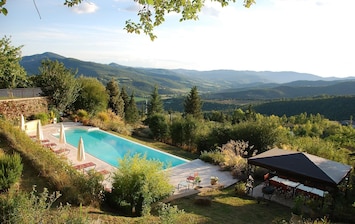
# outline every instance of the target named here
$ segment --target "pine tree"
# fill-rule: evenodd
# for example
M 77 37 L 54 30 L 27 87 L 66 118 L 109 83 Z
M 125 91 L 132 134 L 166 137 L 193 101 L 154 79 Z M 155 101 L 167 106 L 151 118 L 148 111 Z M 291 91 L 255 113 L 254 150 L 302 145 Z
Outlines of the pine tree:
M 124 107 L 124 113 L 126 113 L 128 105 L 129 105 L 129 97 L 126 90 L 124 86 L 123 86 L 121 90 L 121 91 L 120 95 L 123 101 Z
M 131 124 L 136 123 L 139 119 L 139 115 L 137 106 L 134 99 L 134 95 L 132 92 L 127 108 L 126 106 L 125 118 L 126 122 Z
M 194 86 L 186 98 L 184 104 L 184 110 L 186 114 L 186 115 L 190 114 L 194 117 L 200 119 L 202 118 L 202 104 L 199 94 L 198 96 L 198 91 L 196 86 Z
M 118 83 L 113 79 L 111 79 L 111 81 L 107 83 L 106 88 L 107 91 L 109 95 L 109 98 L 108 107 L 112 109 L 112 111 L 122 118 L 124 118 L 124 102 L 122 98 Z
M 159 113 L 163 113 L 164 112 L 163 103 L 161 99 L 161 97 L 158 93 L 158 88 L 156 84 L 152 93 L 148 106 L 148 117 L 150 117 L 155 114 Z

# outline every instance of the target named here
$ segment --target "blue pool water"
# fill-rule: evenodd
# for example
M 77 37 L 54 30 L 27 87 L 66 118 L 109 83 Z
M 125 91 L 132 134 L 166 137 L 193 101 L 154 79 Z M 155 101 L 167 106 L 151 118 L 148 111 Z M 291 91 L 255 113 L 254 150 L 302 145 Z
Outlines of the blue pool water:
M 188 161 L 166 153 L 164 153 L 149 147 L 139 144 L 97 129 L 89 130 L 83 129 L 77 128 L 79 129 L 65 129 L 66 142 L 77 148 L 81 136 L 83 138 L 84 144 L 85 152 L 113 166 L 117 167 L 119 166 L 118 159 L 122 159 L 128 152 L 132 156 L 137 153 L 141 155 L 141 156 L 146 155 L 147 159 L 153 160 L 157 160 L 163 162 L 164 168 L 171 167 L 186 163 Z

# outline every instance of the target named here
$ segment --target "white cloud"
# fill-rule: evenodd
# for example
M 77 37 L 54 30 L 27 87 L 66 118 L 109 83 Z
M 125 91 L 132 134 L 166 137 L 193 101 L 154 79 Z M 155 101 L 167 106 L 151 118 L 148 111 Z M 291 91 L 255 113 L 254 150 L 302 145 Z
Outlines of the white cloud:
M 85 14 L 94 13 L 98 10 L 98 6 L 95 3 L 91 2 L 87 2 L 85 1 L 80 4 L 73 7 L 72 9 L 75 13 L 80 14 Z

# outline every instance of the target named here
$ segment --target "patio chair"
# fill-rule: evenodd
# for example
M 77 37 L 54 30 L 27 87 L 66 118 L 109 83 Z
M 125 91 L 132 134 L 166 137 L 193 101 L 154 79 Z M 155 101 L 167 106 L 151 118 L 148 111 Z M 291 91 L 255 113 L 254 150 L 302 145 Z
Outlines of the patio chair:
M 181 189 L 179 188 L 184 188 L 189 189 L 189 181 L 188 183 L 185 179 L 185 181 L 182 181 L 178 183 L 177 188 L 179 190 Z

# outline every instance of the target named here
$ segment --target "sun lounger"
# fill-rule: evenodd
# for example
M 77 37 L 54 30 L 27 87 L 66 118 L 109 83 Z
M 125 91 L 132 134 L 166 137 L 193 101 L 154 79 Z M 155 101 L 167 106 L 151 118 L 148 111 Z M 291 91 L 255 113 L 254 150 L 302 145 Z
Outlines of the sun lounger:
M 57 146 L 57 144 L 55 143 L 47 143 L 43 144 L 43 146 L 49 148 L 53 148 Z
M 87 162 L 89 163 L 80 164 L 73 167 L 78 170 L 83 170 L 83 171 L 87 168 L 91 167 L 95 168 L 96 166 L 96 164 L 92 162 Z
M 60 150 L 55 150 L 51 148 L 50 147 L 51 151 L 52 151 L 56 154 L 58 155 L 63 153 L 67 153 L 67 155 L 70 151 L 70 149 L 64 148 L 58 149 Z
M 102 170 L 98 171 L 99 173 L 105 176 L 106 175 L 110 174 L 110 171 L 106 170 Z

